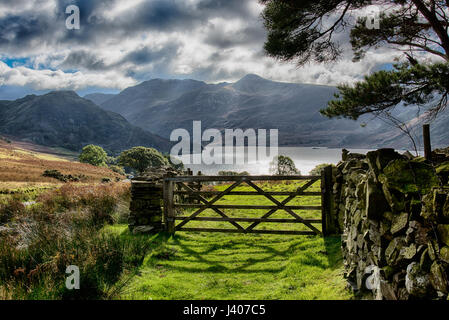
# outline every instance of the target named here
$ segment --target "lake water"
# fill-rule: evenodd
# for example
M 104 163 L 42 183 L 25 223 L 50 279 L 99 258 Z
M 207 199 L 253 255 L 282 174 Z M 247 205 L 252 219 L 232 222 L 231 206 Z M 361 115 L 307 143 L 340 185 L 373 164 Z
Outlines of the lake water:
M 342 149 L 327 148 L 297 147 L 280 147 L 278 153 L 280 155 L 284 155 L 289 157 L 294 161 L 296 166 L 303 175 L 307 174 L 319 164 L 326 163 L 337 164 L 341 159 Z M 203 164 L 199 165 L 186 165 L 185 167 L 190 169 L 196 174 L 198 170 L 207 175 L 214 175 L 218 173 L 218 171 L 237 171 L 239 172 L 246 171 L 253 175 L 264 175 L 269 174 L 269 164 L 271 160 L 259 162 L 245 162 L 245 164 L 237 165 L 207 165 Z M 347 149 L 352 153 L 361 153 L 365 154 L 371 150 L 367 149 Z M 244 154 L 237 154 L 237 157 L 244 157 Z

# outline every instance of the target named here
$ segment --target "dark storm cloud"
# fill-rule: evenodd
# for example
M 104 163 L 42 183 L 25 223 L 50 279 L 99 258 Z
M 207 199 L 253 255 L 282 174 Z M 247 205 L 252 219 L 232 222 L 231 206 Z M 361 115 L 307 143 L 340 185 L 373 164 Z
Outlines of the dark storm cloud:
M 7 16 L 0 19 L 0 48 L 19 47 L 27 47 L 30 41 L 37 39 L 42 39 L 46 41 L 46 31 L 50 29 L 50 25 L 48 17 L 42 16 Z
M 38 40 L 48 43 L 93 43 L 101 37 L 110 36 L 125 36 L 143 30 L 155 30 L 161 32 L 179 30 L 177 31 L 188 30 L 205 23 L 212 17 L 247 17 L 251 14 L 248 8 L 248 1 L 242 0 L 204 0 L 194 5 L 182 1 L 166 0 L 153 0 L 145 1 L 136 7 L 128 10 L 124 15 L 113 21 L 104 19 L 104 11 L 110 10 L 119 1 L 115 0 L 80 0 L 76 1 L 68 0 L 58 0 L 55 12 L 39 12 L 39 8 L 23 15 L 7 16 L 0 19 L 0 49 L 5 46 L 24 47 L 28 46 L 32 40 Z M 68 16 L 65 12 L 66 6 L 74 4 L 80 8 L 81 30 L 65 30 L 65 20 Z M 9 0 L 8 5 L 20 8 L 21 2 Z
M 257 25 L 255 26 L 248 27 L 241 30 L 231 32 L 227 32 L 220 28 L 213 27 L 207 34 L 205 39 L 205 43 L 223 49 L 243 45 L 251 45 L 263 43 L 267 34 L 261 25 Z
M 138 65 L 150 63 L 158 62 L 162 60 L 170 60 L 176 56 L 179 49 L 181 45 L 180 44 L 172 43 L 160 49 L 154 49 L 146 47 L 141 48 L 126 55 L 122 61 L 122 63 L 131 62 Z
M 107 67 L 103 60 L 98 58 L 93 54 L 87 51 L 81 50 L 75 51 L 70 53 L 66 58 L 60 66 L 64 68 L 77 69 L 101 70 L 107 69 Z
M 0 56 L 13 57 L 19 54 L 30 59 L 38 69 L 61 69 L 73 78 L 90 83 L 95 82 L 98 77 L 109 87 L 119 83 L 127 84 L 133 80 L 145 80 L 154 76 L 167 77 L 179 75 L 207 80 L 218 80 L 240 77 L 246 73 L 235 59 L 241 49 L 243 58 L 248 51 L 262 46 L 265 36 L 265 31 L 254 5 L 258 0 L 201 0 L 193 1 L 171 0 L 145 0 L 141 2 L 124 2 L 124 0 L 33 0 L 0 0 L 0 4 L 8 3 L 10 10 L 0 16 Z M 81 30 L 67 30 L 65 23 L 67 18 L 66 9 L 68 5 L 77 5 L 80 9 Z M 99 71 L 117 75 L 117 79 L 104 76 Z M 86 73 L 77 74 L 71 71 L 81 71 Z M 229 34 L 223 30 L 232 30 Z
M 217 15 L 217 14 L 221 15 L 241 16 L 246 17 L 251 15 L 248 5 L 249 1 L 247 0 L 203 0 L 198 3 L 197 9 L 204 13 L 208 13 L 212 15 Z

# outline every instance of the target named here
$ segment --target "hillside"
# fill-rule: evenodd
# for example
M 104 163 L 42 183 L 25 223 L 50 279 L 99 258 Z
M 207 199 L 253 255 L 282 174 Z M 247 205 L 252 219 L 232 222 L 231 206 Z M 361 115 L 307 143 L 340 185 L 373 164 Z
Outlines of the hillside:
M 91 100 L 93 102 L 98 105 L 99 105 L 114 97 L 115 95 L 116 94 L 111 94 L 95 93 L 91 93 L 93 94 L 88 94 L 83 97 L 85 99 Z
M 30 95 L 18 100 L 0 103 L 0 134 L 8 135 L 41 145 L 64 148 L 77 151 L 87 144 L 94 144 L 102 146 L 111 153 L 116 153 L 128 148 L 139 145 L 157 148 L 161 150 L 167 150 L 169 142 L 156 135 L 152 134 L 132 125 L 119 114 L 105 111 L 89 100 L 81 98 L 74 91 L 53 92 L 40 96 Z
M 208 84 L 192 80 L 169 80 L 155 79 L 127 89 L 99 105 L 106 110 L 120 113 L 133 124 L 169 139 L 170 132 L 177 128 L 183 128 L 190 131 L 194 120 L 202 120 L 203 129 L 214 128 L 222 130 L 228 128 L 248 128 L 279 129 L 279 143 L 283 146 L 316 146 L 358 148 L 392 147 L 402 149 L 411 148 L 410 141 L 397 129 L 377 119 L 372 120 L 370 115 L 363 117 L 358 121 L 325 118 L 318 112 L 332 99 L 337 91 L 336 87 L 305 84 L 284 83 L 267 80 L 255 75 L 248 75 L 235 83 Z M 449 132 L 435 132 L 433 142 L 435 146 L 449 146 Z M 413 118 L 413 108 L 395 111 L 398 115 Z M 438 127 L 449 124 L 449 119 L 439 123 Z
M 125 178 L 107 168 L 96 167 L 88 164 L 80 163 L 74 160 L 75 154 L 62 150 L 56 150 L 34 144 L 17 141 L 12 141 L 0 136 L 0 202 L 6 197 L 13 195 L 20 196 L 25 199 L 31 198 L 40 192 L 60 186 L 63 182 L 51 177 L 43 177 L 44 170 L 57 170 L 65 175 L 71 175 L 75 177 L 79 177 L 79 183 L 83 184 L 87 183 L 94 184 L 102 182 L 103 178 L 107 178 L 113 181 Z

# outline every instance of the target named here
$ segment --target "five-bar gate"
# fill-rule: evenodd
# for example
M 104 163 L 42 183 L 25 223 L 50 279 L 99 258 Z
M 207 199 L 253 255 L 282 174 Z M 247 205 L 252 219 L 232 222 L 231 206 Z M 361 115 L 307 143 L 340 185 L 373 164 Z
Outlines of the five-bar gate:
M 177 176 L 164 179 L 164 218 L 167 231 L 171 233 L 178 231 L 243 233 L 273 234 L 316 235 L 326 235 L 332 232 L 328 227 L 330 223 L 330 194 L 332 187 L 332 167 L 326 167 L 321 176 Z M 271 205 L 253 205 L 219 204 L 216 203 L 226 195 L 240 195 L 244 196 L 255 195 L 261 195 L 270 200 Z M 264 181 L 287 181 L 304 181 L 295 191 L 265 191 L 254 182 Z M 307 227 L 307 230 L 263 230 L 255 229 L 260 223 L 274 223 L 285 224 L 300 223 Z M 245 210 L 256 209 L 261 210 L 269 210 L 259 218 L 251 217 L 231 217 L 224 213 L 224 209 L 234 209 Z M 230 182 L 231 183 L 224 191 L 211 191 L 193 190 L 190 183 Z M 188 223 L 192 221 L 205 221 L 228 222 L 234 227 L 234 229 L 197 227 L 188 227 Z M 288 204 L 298 196 L 321 196 L 321 205 L 312 206 L 290 205 Z M 321 214 L 319 219 L 305 219 L 293 210 L 308 210 L 319 211 Z M 197 199 L 196 203 L 177 203 L 175 195 L 183 195 L 189 199 Z M 187 208 L 196 208 L 194 212 L 188 216 L 176 216 L 176 211 Z M 270 218 L 277 210 L 282 210 L 288 213 L 289 218 Z M 199 215 L 209 208 L 219 215 L 218 217 L 204 217 Z M 321 181 L 321 191 L 308 191 L 317 181 Z M 235 189 L 244 184 L 250 186 L 252 191 L 236 191 Z M 274 196 L 288 196 L 283 200 L 277 200 Z M 318 223 L 322 225 L 321 231 L 313 225 Z M 250 223 L 249 226 L 243 227 L 240 222 Z

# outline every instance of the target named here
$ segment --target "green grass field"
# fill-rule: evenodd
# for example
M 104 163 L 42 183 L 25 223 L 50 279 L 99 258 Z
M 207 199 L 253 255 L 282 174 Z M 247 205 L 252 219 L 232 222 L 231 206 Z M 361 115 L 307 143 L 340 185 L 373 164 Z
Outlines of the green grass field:
M 121 294 L 121 299 L 288 299 L 351 299 L 352 295 L 345 287 L 345 282 L 342 275 L 342 259 L 340 249 L 340 239 L 336 237 L 273 235 L 178 232 L 173 237 L 163 234 L 147 236 L 151 249 L 135 276 L 129 278 Z M 244 204 L 271 205 L 270 201 L 262 196 L 240 196 L 228 195 L 216 204 Z M 265 223 L 260 225 L 255 229 L 307 230 L 305 226 L 298 224 Z M 269 191 L 293 191 L 300 185 L 292 184 L 259 184 L 263 189 Z M 237 210 L 225 210 L 226 215 L 237 217 L 260 217 L 268 210 L 257 210 L 241 212 Z M 185 225 L 191 227 L 203 227 L 236 228 L 225 222 L 204 222 L 194 221 Z M 298 197 L 289 205 L 320 205 L 320 197 Z M 107 231 L 118 233 L 124 238 L 133 237 L 124 225 L 108 226 Z M 320 211 L 305 212 L 294 210 L 303 218 L 320 218 Z M 276 212 L 271 218 L 292 218 L 286 212 Z M 211 210 L 206 210 L 200 216 L 219 216 Z M 234 190 L 253 190 L 247 186 L 242 186 Z M 310 191 L 319 191 L 319 182 Z M 277 200 L 282 201 L 286 196 L 278 196 Z M 222 190 L 227 186 L 217 186 L 216 189 Z M 241 223 L 243 227 L 249 224 Z

